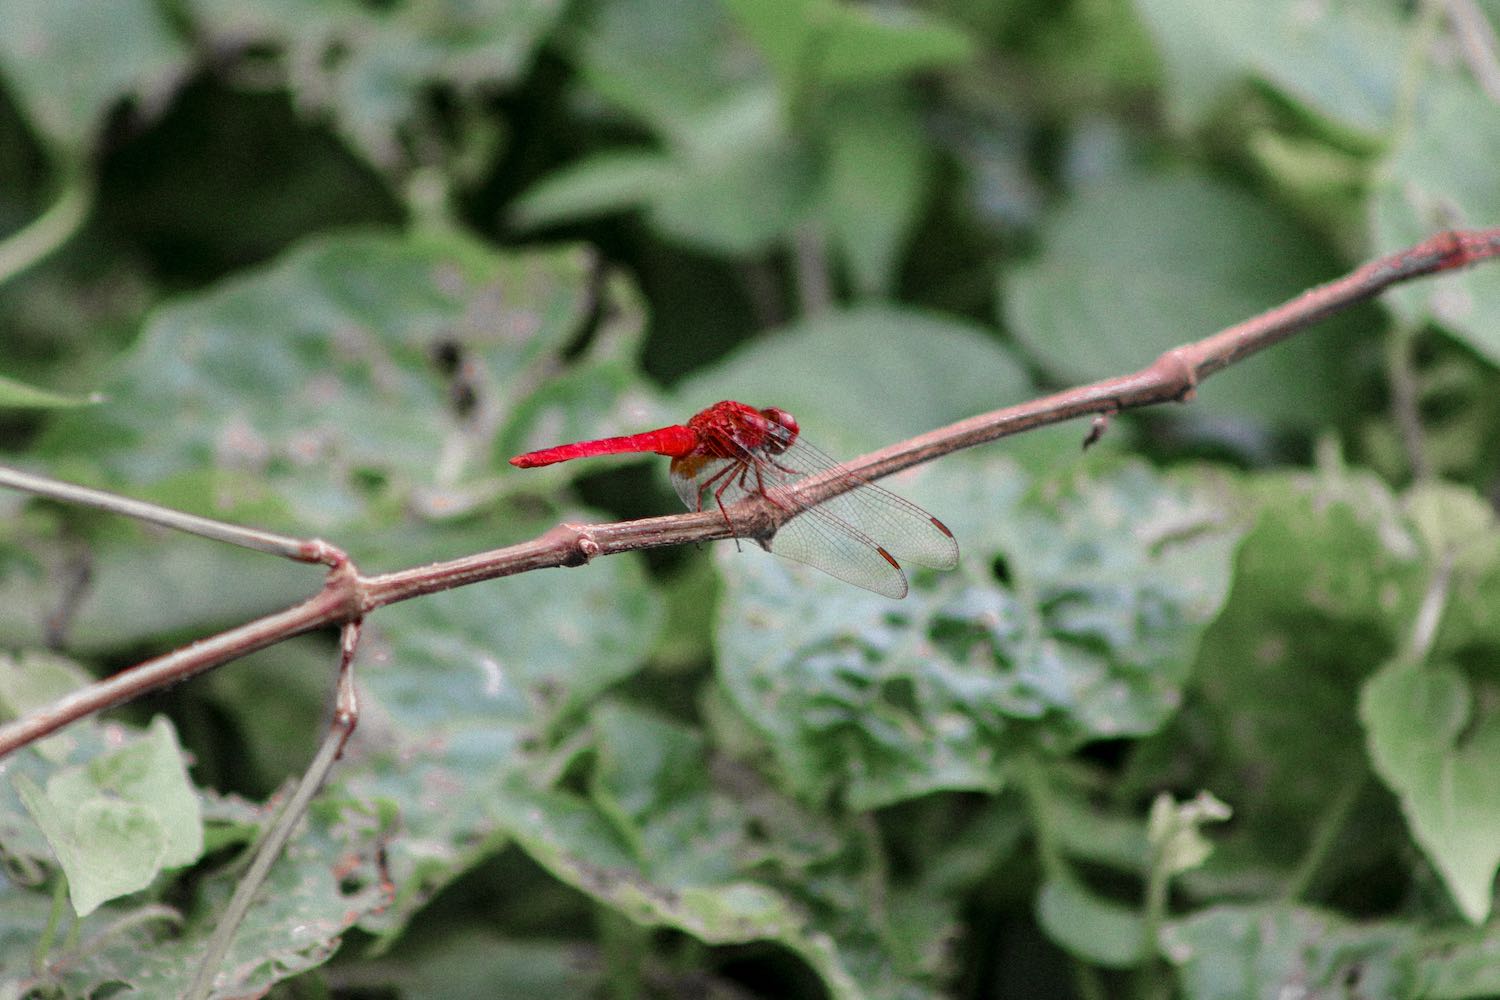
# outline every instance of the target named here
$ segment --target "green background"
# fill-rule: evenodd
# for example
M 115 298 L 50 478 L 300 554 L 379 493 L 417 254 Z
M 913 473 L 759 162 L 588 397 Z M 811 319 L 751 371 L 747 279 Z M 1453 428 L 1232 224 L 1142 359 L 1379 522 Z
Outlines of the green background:
M 0 0 L 0 451 L 6 463 L 206 515 L 342 545 L 366 574 L 394 570 L 533 538 L 560 521 L 608 521 L 677 511 L 663 459 L 634 456 L 516 471 L 505 460 L 521 450 L 675 423 L 720 398 L 788 408 L 821 449 L 846 457 L 1048 391 L 1119 374 L 1440 230 L 1500 221 L 1500 74 L 1472 20 L 1500 22 L 1500 3 L 1409 4 L 1383 0 L 932 0 L 922 3 L 783 0 Z M 431 595 L 371 615 L 356 666 L 364 713 L 353 740 L 237 936 L 220 987 L 287 998 L 631 997 L 960 998 L 1500 996 L 1492 893 L 1500 855 L 1500 545 L 1500 269 L 1485 265 L 1405 286 L 1207 380 L 1191 404 L 1120 417 L 1086 455 L 1084 421 L 946 457 L 889 482 L 953 528 L 963 559 L 952 573 L 919 571 L 899 604 L 733 543 L 606 558 Z M 294 639 L 24 749 L 0 765 L 0 996 L 174 995 L 185 986 L 277 795 L 306 766 L 326 725 L 335 655 L 331 635 Z M 297 601 L 320 585 L 316 570 L 8 492 L 0 496 L 0 719 L 24 713 L 95 677 Z

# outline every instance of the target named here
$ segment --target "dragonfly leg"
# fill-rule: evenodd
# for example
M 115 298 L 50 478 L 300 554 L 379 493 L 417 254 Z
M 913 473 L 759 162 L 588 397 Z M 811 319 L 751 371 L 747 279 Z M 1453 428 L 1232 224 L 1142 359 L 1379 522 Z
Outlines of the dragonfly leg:
M 735 525 L 727 513 L 722 498 L 723 494 L 735 480 L 735 470 L 745 463 L 736 463 L 724 466 L 703 482 L 698 488 L 698 510 L 701 511 L 703 494 L 709 491 L 719 479 L 725 480 L 713 490 L 716 503 L 727 525 L 731 531 L 738 547 L 739 536 Z
M 762 470 L 758 464 L 755 468 L 756 486 L 756 492 L 774 506 L 785 511 L 791 509 L 786 505 L 766 491 Z M 748 487 L 744 481 L 748 470 L 748 466 L 746 472 L 741 474 L 741 487 L 748 491 Z M 790 471 L 777 464 L 776 467 L 785 471 Z

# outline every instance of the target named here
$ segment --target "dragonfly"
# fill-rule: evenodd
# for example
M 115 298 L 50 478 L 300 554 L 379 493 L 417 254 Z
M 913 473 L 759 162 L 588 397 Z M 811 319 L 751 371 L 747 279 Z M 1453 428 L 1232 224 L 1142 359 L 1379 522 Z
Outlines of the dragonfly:
M 798 422 L 788 411 L 775 407 L 757 408 L 727 399 L 704 409 L 685 422 L 637 434 L 566 444 L 511 457 L 512 466 L 531 468 L 582 458 L 625 453 L 651 453 L 669 456 L 672 485 L 687 507 L 697 512 L 716 506 L 738 538 L 727 508 L 742 500 L 759 497 L 791 515 L 762 546 L 780 556 L 808 565 L 842 580 L 890 598 L 902 599 L 910 589 L 902 562 L 948 571 L 957 565 L 959 554 L 955 536 L 942 522 L 918 506 L 862 478 L 804 440 Z M 847 491 L 813 506 L 799 497 L 797 486 L 815 476 L 846 481 Z

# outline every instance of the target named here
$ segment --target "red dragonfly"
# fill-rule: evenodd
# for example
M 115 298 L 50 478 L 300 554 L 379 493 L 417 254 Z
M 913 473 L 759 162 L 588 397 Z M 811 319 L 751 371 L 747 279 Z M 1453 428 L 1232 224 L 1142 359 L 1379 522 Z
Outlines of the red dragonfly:
M 684 425 L 673 425 L 637 434 L 562 445 L 516 456 L 509 463 L 524 469 L 580 458 L 623 453 L 656 453 L 671 457 L 671 480 L 687 507 L 701 512 L 711 499 L 734 529 L 725 507 L 758 495 L 784 511 L 800 511 L 781 525 L 766 547 L 774 553 L 811 566 L 860 587 L 898 600 L 909 592 L 900 560 L 944 570 L 957 566 L 959 549 L 952 533 L 941 521 L 904 499 L 855 475 L 801 438 L 799 424 L 789 412 L 775 407 L 757 409 L 739 402 L 721 401 L 697 413 Z M 826 474 L 854 481 L 858 485 L 813 507 L 798 499 L 796 486 L 808 478 Z

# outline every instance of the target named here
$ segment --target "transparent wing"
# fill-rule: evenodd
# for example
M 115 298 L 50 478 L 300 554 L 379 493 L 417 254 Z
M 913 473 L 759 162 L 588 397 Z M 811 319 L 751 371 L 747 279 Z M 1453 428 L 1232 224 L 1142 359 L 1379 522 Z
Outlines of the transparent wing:
M 782 525 L 768 546 L 772 552 L 814 567 L 853 584 L 893 598 L 903 597 L 909 588 L 898 559 L 942 569 L 954 568 L 958 561 L 957 543 L 945 527 L 921 508 L 852 474 L 799 437 L 777 454 L 740 448 L 738 459 L 704 459 L 674 467 L 673 483 L 682 499 L 691 509 L 713 509 L 720 501 L 726 507 L 744 498 L 763 494 L 786 510 L 801 507 L 793 488 L 806 477 L 830 472 L 856 480 L 858 485 L 845 494 L 805 510 Z
M 860 485 L 813 508 L 845 522 L 879 542 L 897 559 L 943 570 L 955 568 L 959 558 L 957 542 L 949 530 L 931 514 L 907 500 L 851 473 L 834 460 L 799 437 L 782 454 L 769 459 L 794 482 L 832 469 Z

